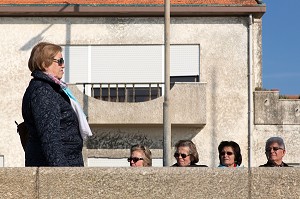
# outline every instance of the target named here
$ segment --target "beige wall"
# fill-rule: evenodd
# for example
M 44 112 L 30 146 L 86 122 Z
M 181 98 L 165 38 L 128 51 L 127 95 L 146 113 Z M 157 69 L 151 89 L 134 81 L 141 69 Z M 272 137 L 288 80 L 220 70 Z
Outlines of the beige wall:
M 192 139 L 196 144 L 200 155 L 200 162 L 213 167 L 218 165 L 217 145 L 223 140 L 234 140 L 240 144 L 243 157 L 243 164 L 247 166 L 248 121 L 247 88 L 248 82 L 247 78 L 248 58 L 248 17 L 196 17 L 191 18 L 183 17 L 171 19 L 171 44 L 200 44 L 200 82 L 207 82 L 206 89 L 206 123 L 203 128 L 186 126 L 174 130 L 172 142 L 185 138 Z M 2 128 L 0 136 L 0 155 L 4 155 L 5 163 L 7 167 L 24 165 L 24 155 L 16 131 L 14 120 L 22 122 L 21 109 L 21 102 L 24 91 L 30 79 L 30 73 L 27 67 L 27 62 L 32 47 L 39 41 L 47 41 L 63 45 L 67 44 L 76 45 L 85 44 L 83 45 L 94 44 L 100 45 L 113 44 L 163 44 L 164 27 L 162 18 L 153 17 L 149 18 L 75 18 L 54 18 L 21 18 L 2 17 L 0 24 L 1 45 L 0 52 L 3 56 L 0 57 L 0 65 L 2 69 L 0 91 L 2 95 L 1 99 L 0 124 Z M 255 19 L 253 26 L 253 80 L 253 85 L 261 85 L 261 19 Z M 153 126 L 149 129 L 156 129 L 151 135 L 154 140 L 162 140 L 161 127 Z M 133 131 L 140 132 L 148 128 L 131 125 L 129 133 Z M 253 139 L 263 142 L 268 135 L 253 134 Z M 264 162 L 264 157 L 256 156 L 256 151 L 254 151 L 256 159 L 253 160 L 254 164 Z M 115 126 L 110 130 L 120 132 L 124 127 Z M 95 133 L 103 133 L 103 129 L 96 126 L 94 129 Z
M 254 123 L 256 124 L 253 133 L 253 149 L 255 152 L 253 158 L 258 166 L 259 165 L 265 162 L 260 158 L 265 156 L 264 152 L 265 150 L 265 142 L 269 137 L 273 136 L 277 136 L 281 137 L 285 140 L 286 150 L 286 154 L 283 160 L 287 163 L 300 163 L 299 150 L 298 144 L 300 140 L 299 131 L 300 133 L 300 100 L 279 99 L 279 91 L 258 91 L 254 93 L 255 104 L 254 108 L 255 112 Z
M 25 198 L 35 198 L 39 199 L 48 198 L 107 198 L 111 199 L 128 198 L 145 198 L 149 199 L 182 198 L 217 198 L 224 199 L 239 198 L 252 199 L 271 198 L 275 199 L 288 198 L 300 198 L 300 172 L 299 168 L 253 168 L 249 170 L 246 168 L 230 169 L 218 168 L 41 168 L 36 168 L 4 168 L 0 169 L 0 189 L 1 197 L 6 199 Z

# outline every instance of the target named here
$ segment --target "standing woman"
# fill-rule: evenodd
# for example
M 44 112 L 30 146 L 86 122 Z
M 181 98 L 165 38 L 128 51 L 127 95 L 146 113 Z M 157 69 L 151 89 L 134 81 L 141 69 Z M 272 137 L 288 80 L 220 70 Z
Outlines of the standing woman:
M 220 164 L 218 167 L 232 167 L 232 168 L 236 167 L 240 167 L 240 166 L 242 162 L 242 158 L 241 151 L 239 146 L 236 142 L 232 141 L 222 141 L 219 145 L 218 147 Z
M 151 152 L 148 147 L 142 146 L 144 145 L 136 144 L 138 145 L 133 145 L 130 150 L 130 157 L 128 158 L 128 162 L 129 162 L 131 167 L 151 167 L 152 165 L 152 157 Z
M 29 134 L 28 141 L 25 148 L 25 166 L 84 166 L 82 154 L 83 140 L 85 137 L 91 135 L 91 131 L 84 116 L 83 111 L 74 97 L 70 92 L 65 83 L 60 80 L 63 76 L 65 67 L 62 55 L 62 48 L 57 45 L 45 42 L 41 42 L 33 48 L 28 62 L 28 66 L 33 76 L 27 88 L 23 98 L 22 109 L 23 118 Z

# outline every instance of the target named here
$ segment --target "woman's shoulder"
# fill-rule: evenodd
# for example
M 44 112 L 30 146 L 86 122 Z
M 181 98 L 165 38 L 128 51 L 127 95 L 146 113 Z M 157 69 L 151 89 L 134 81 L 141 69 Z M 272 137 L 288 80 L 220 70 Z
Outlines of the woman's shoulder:
M 43 94 L 41 95 L 50 94 L 54 92 L 54 91 L 57 92 L 60 90 L 60 86 L 59 85 L 54 83 L 55 82 L 48 81 L 47 79 L 39 78 L 33 77 L 30 82 L 28 88 L 27 86 L 26 93 L 28 94 L 30 93 L 36 95 Z
M 41 81 L 31 80 L 30 84 L 27 89 L 25 93 L 31 95 L 31 97 L 40 96 L 40 95 L 42 96 L 51 95 L 54 90 L 53 89 L 50 85 L 46 83 Z

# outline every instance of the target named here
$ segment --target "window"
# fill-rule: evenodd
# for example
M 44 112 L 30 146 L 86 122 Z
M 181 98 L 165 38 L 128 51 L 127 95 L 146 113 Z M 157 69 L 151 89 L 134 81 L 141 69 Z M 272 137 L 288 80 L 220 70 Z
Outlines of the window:
M 164 45 L 159 45 L 91 45 L 87 46 L 65 46 L 63 51 L 66 62 L 64 81 L 68 83 L 98 83 L 98 86 L 93 86 L 86 84 L 85 91 L 87 95 L 106 100 L 115 101 L 125 101 L 125 94 L 136 94 L 130 98 L 128 95 L 127 100 L 132 101 L 140 101 L 152 99 L 162 95 L 163 91 L 164 73 Z M 178 81 L 199 81 L 200 67 L 200 45 L 171 45 L 170 52 L 170 70 L 171 82 Z M 131 83 L 131 88 L 123 86 L 115 83 Z M 148 86 L 149 83 L 161 83 L 158 87 L 155 84 Z M 83 92 L 83 86 L 79 87 Z M 135 84 L 135 88 L 133 88 L 132 84 Z

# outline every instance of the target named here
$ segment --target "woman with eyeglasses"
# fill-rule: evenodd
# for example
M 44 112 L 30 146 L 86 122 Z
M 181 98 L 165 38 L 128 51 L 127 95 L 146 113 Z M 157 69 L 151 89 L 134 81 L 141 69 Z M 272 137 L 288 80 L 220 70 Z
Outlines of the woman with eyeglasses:
M 240 167 L 242 162 L 242 158 L 241 151 L 239 146 L 236 142 L 232 141 L 223 141 L 219 144 L 218 148 L 220 164 L 218 167 L 229 167 L 231 168 Z
M 197 165 L 196 162 L 197 164 L 199 160 L 199 156 L 195 145 L 191 140 L 179 140 L 175 145 L 176 151 L 174 154 L 174 156 L 177 162 L 173 165 L 171 166 L 176 167 L 208 167 L 205 165 Z
M 283 162 L 283 158 L 286 152 L 285 147 L 285 145 L 283 139 L 280 137 L 270 137 L 266 142 L 265 148 L 265 152 L 267 159 L 268 160 L 266 164 L 262 165 L 259 166 L 261 167 L 289 167 L 289 165 Z
M 25 166 L 33 166 L 37 167 L 44 166 L 64 166 L 68 167 L 75 166 L 84 166 L 82 154 L 83 143 L 83 139 L 91 135 L 91 131 L 87 122 L 84 114 L 79 104 L 68 88 L 66 84 L 61 80 L 63 76 L 65 66 L 61 46 L 46 42 L 40 42 L 32 49 L 28 64 L 32 78 L 27 88 L 23 98 L 22 109 L 22 113 L 25 125 L 28 130 L 28 140 L 25 146 Z
M 144 145 L 136 144 L 138 145 L 133 145 L 130 150 L 130 154 L 131 154 L 129 158 L 128 157 L 128 162 L 129 162 L 131 167 L 151 167 L 152 165 L 152 157 L 151 152 L 148 147 L 142 146 Z

